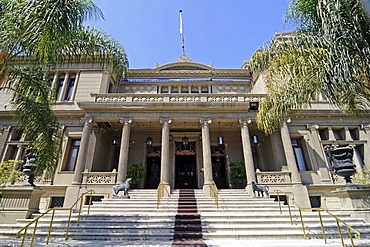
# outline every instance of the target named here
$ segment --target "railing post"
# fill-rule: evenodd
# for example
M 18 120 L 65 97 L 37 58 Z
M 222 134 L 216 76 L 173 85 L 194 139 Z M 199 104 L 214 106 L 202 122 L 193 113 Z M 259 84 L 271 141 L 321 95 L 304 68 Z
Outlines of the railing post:
M 347 226 L 347 230 L 349 235 L 352 247 L 354 247 L 353 239 L 350 228 Z
M 92 191 L 90 191 L 90 196 L 88 208 L 88 216 L 90 212 L 90 207 L 92 203 Z
M 48 235 L 47 240 L 47 245 L 49 243 L 51 231 L 52 230 L 52 226 L 55 213 L 55 209 L 53 209 L 53 211 L 49 227 Z
M 288 201 L 290 201 L 288 197 L 286 201 L 287 201 L 288 208 L 290 219 L 291 225 L 293 225 L 292 215 L 291 211 L 290 202 Z
M 280 213 L 281 215 L 282 213 L 282 209 L 280 200 L 279 191 L 277 191 L 277 197 L 279 205 Z
M 305 230 L 304 222 L 303 219 L 302 212 L 301 208 L 299 208 L 299 212 L 301 221 L 302 227 L 304 238 L 305 240 L 307 238 Z
M 344 240 L 341 232 L 340 223 L 337 217 L 336 220 L 338 231 L 342 245 L 342 247 L 345 247 Z
M 327 243 L 325 229 L 323 223 L 320 209 L 318 209 L 318 213 L 320 221 L 320 223 L 321 227 L 324 240 L 325 244 Z
M 65 236 L 65 240 L 69 239 L 68 238 L 68 234 L 70 226 L 71 217 L 72 213 L 72 209 L 73 211 L 72 206 L 69 210 L 70 212 L 68 220 L 66 232 Z
M 32 247 L 34 242 L 36 232 L 38 223 L 38 218 L 35 222 L 34 231 L 33 229 L 32 239 L 30 245 L 30 247 Z

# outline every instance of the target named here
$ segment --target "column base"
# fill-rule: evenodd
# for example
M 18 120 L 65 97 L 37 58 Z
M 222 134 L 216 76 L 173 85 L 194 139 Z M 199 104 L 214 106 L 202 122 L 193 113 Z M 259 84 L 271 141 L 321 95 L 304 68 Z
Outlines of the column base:
M 171 186 L 167 183 L 163 183 L 162 181 L 163 189 L 164 187 L 163 196 L 165 198 L 169 198 L 171 194 Z
M 210 184 L 204 184 L 203 189 L 203 195 L 209 197 L 211 197 L 211 188 Z

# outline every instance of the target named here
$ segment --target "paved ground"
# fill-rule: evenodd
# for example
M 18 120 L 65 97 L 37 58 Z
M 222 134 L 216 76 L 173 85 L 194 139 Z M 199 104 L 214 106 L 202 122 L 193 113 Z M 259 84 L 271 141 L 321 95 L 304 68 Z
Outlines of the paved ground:
M 328 240 L 326 245 L 323 240 L 297 240 L 287 239 L 285 240 L 216 240 L 205 240 L 206 246 L 215 247 L 285 247 L 341 247 L 342 245 L 339 240 Z M 51 240 L 49 244 L 47 245 L 44 240 L 36 240 L 33 246 L 36 247 L 40 246 L 61 247 L 67 247 L 71 246 L 76 247 L 80 246 L 83 247 L 118 247 L 123 246 L 127 247 L 132 246 L 164 247 L 172 246 L 172 241 L 167 242 L 137 241 L 130 242 L 118 241 L 88 241 L 68 240 L 66 241 L 58 239 L 59 240 Z M 0 246 L 15 247 L 21 246 L 21 241 L 14 239 L 0 239 Z M 360 240 L 362 241 L 354 240 L 354 242 L 356 247 L 370 247 L 370 239 Z M 345 246 L 351 246 L 349 241 L 345 239 Z M 28 240 L 24 246 L 29 246 L 30 242 Z

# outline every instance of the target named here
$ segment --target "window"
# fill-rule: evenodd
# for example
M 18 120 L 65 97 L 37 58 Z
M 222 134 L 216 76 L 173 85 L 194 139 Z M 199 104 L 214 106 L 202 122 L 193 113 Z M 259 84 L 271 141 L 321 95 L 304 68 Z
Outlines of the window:
M 326 129 L 319 129 L 319 133 L 321 141 L 322 140 L 329 140 L 329 137 L 328 128 L 324 128 Z
M 62 93 L 64 85 L 65 75 L 63 74 L 58 77 L 56 88 L 56 99 L 57 101 L 60 100 Z
M 319 196 L 309 196 L 310 204 L 311 204 L 311 208 L 320 208 L 321 206 L 321 197 Z
M 55 208 L 59 207 L 59 208 L 63 207 L 64 201 L 65 198 L 63 197 L 51 197 L 51 203 L 49 208 Z
M 69 101 L 71 100 L 73 91 L 74 89 L 76 79 L 76 75 L 74 74 L 69 77 L 66 87 L 67 86 L 66 94 L 65 95 L 64 100 Z
M 344 131 L 346 130 L 342 129 L 333 129 L 333 133 L 336 140 L 345 140 L 345 135 Z
M 299 139 L 292 139 L 291 141 L 293 148 L 295 156 L 299 171 L 307 171 L 307 168 L 301 144 Z
M 59 101 L 70 101 L 72 100 L 76 82 L 76 76 L 75 72 L 70 74 L 62 74 L 58 77 L 55 88 L 56 90 L 56 100 Z
M 66 162 L 65 167 L 63 170 L 66 171 L 74 171 L 75 169 L 76 164 L 80 146 L 81 140 L 79 139 L 71 139 Z
M 357 128 L 349 128 L 349 131 L 352 139 L 355 140 L 359 140 L 359 129 Z
M 28 144 L 29 143 L 25 140 L 25 136 L 24 133 L 22 129 L 18 127 L 12 127 L 9 135 L 7 138 L 7 142 L 4 149 L 4 154 L 2 160 L 22 160 L 24 157 L 24 152 L 25 148 Z

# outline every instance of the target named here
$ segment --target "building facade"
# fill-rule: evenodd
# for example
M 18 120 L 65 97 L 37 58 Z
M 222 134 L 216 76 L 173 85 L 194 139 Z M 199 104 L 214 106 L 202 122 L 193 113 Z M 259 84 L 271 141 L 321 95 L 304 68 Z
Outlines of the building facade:
M 81 63 L 58 68 L 51 76 L 57 99 L 54 109 L 63 131 L 62 154 L 56 172 L 51 179 L 39 177 L 35 183 L 45 191 L 41 201 L 40 209 L 58 206 L 70 206 L 85 190 L 94 189 L 98 198 L 110 198 L 113 193 L 112 186 L 126 181 L 128 168 L 132 163 L 140 164 L 144 169 L 144 174 L 137 187 L 155 190 L 161 181 L 170 190 L 184 188 L 203 189 L 205 195 L 209 194 L 209 186 L 213 181 L 220 190 L 241 187 L 252 195 L 250 185 L 252 181 L 269 186 L 270 191 L 280 189 L 292 194 L 303 207 L 320 206 L 329 209 L 340 209 L 339 198 L 331 192 L 344 184 L 344 180 L 333 173 L 324 150 L 327 145 L 345 146 L 354 145 L 354 162 L 359 170 L 370 168 L 370 118 L 354 119 L 334 108 L 321 96 L 313 99 L 311 107 L 291 116 L 274 133 L 267 135 L 257 128 L 255 120 L 259 102 L 267 95 L 263 78 L 253 81 L 247 61 L 238 69 L 219 69 L 192 61 L 184 54 L 175 62 L 149 69 L 128 69 L 125 80 L 116 81 L 107 70 L 102 70 L 97 64 Z M 0 91 L 0 160 L 24 159 L 24 151 L 27 143 L 21 129 L 11 115 L 10 95 Z M 245 180 L 241 185 L 232 180 L 230 164 L 244 163 Z M 17 183 L 22 183 L 26 178 L 20 174 Z

